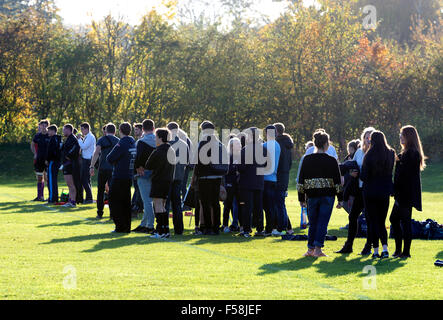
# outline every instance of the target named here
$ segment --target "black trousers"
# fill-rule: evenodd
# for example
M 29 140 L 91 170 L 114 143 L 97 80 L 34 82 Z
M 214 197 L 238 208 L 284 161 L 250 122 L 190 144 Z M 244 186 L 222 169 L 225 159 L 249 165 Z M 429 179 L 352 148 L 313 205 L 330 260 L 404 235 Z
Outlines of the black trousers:
M 264 182 L 263 203 L 263 208 L 265 213 L 266 219 L 266 233 L 271 233 L 275 229 L 277 229 L 278 222 L 277 213 L 277 207 L 276 203 L 277 201 L 276 186 L 276 182 L 266 181 Z
M 194 198 L 195 206 L 194 210 L 195 226 L 196 228 L 200 228 L 200 214 L 201 216 L 200 207 L 200 197 L 199 193 L 197 189 L 194 189 Z
M 86 201 L 92 201 L 93 199 L 92 195 L 91 182 L 90 173 L 91 159 L 83 159 L 82 157 L 81 164 L 81 184 L 86 194 Z M 83 193 L 83 190 L 80 192 Z M 83 194 L 82 193 L 82 198 L 83 198 Z
M 410 250 L 412 239 L 412 228 L 411 224 L 412 214 L 412 207 L 402 207 L 395 203 L 390 217 L 391 227 L 394 234 L 396 246 L 396 252 L 405 254 L 410 256 Z M 403 253 L 402 250 L 402 244 L 403 240 L 404 242 Z
M 182 181 L 178 180 L 172 182 L 170 191 L 169 196 L 170 203 L 172 207 L 173 216 L 174 234 L 179 235 L 183 234 L 184 229 L 183 216 L 181 201 L 181 191 Z
M 386 220 L 387 214 L 389 207 L 389 196 L 375 197 L 370 197 L 364 196 L 365 209 L 367 212 L 367 216 L 369 217 L 368 226 L 370 225 L 370 228 L 368 228 L 368 232 L 372 232 L 370 237 L 372 244 L 373 248 L 379 248 L 379 241 L 383 245 L 387 245 L 388 236 L 386 229 Z
M 115 179 L 113 178 L 110 186 L 109 201 L 110 214 L 115 224 L 116 228 L 116 232 L 129 233 L 131 230 L 131 189 L 132 179 Z
M 104 196 L 106 183 L 108 183 L 109 187 L 110 187 L 112 176 L 112 170 L 99 170 L 97 179 L 98 179 L 97 203 L 97 212 L 98 216 L 102 217 L 104 212 Z
M 81 181 L 81 164 L 82 160 L 81 159 L 77 159 L 72 162 L 72 174 L 74 183 L 76 190 L 76 200 L 75 198 L 76 203 L 83 203 L 84 198 L 83 197 L 83 189 Z
M 257 232 L 261 232 L 264 228 L 263 209 L 263 190 L 256 190 L 246 189 L 240 188 L 239 193 L 240 200 L 239 203 L 240 213 L 242 217 L 243 230 L 248 233 L 252 232 L 251 223 L 255 216 L 256 226 Z
M 221 179 L 198 179 L 198 187 L 200 199 L 202 206 L 203 211 L 203 215 L 202 228 L 206 231 L 212 231 L 216 233 L 219 233 L 221 211 L 220 207 L 219 198 Z
M 235 187 L 226 187 L 227 194 L 227 198 L 224 202 L 223 217 L 223 226 L 227 227 L 228 225 L 229 227 L 229 217 L 231 210 L 233 213 L 234 203 L 234 198 L 239 199 L 238 194 L 238 189 Z
M 363 197 L 361 189 L 357 193 L 353 202 L 351 210 L 349 214 L 349 225 L 348 232 L 347 243 L 352 246 L 358 231 L 358 219 L 360 215 L 365 208 L 364 205 Z M 371 226 L 369 222 L 370 218 L 369 219 L 366 209 L 364 213 L 367 223 L 367 229 L 368 227 L 366 246 L 370 246 L 372 244 L 371 237 Z
M 60 166 L 60 163 L 52 161 L 51 161 L 47 169 L 48 180 L 49 196 L 48 202 L 54 203 L 58 202 L 59 197 L 58 188 L 58 174 Z

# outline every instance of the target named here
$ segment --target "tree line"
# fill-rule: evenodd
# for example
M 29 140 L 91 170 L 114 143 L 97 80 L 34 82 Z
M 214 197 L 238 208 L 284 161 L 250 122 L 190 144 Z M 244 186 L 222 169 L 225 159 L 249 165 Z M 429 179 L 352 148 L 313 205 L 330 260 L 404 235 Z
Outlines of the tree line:
M 147 12 L 138 25 L 132 26 L 111 15 L 86 27 L 69 27 L 64 24 L 52 0 L 18 2 L 5 0 L 0 5 L 0 143 L 29 142 L 39 119 L 49 118 L 55 124 L 71 123 L 75 125 L 87 120 L 95 133 L 106 123 L 137 122 L 150 117 L 160 126 L 175 120 L 187 131 L 191 120 L 211 120 L 219 128 L 246 128 L 254 125 L 263 128 L 269 123 L 283 122 L 300 152 L 316 128 L 326 128 L 340 152 L 345 152 L 346 142 L 358 137 L 363 128 L 371 125 L 385 132 L 391 144 L 397 148 L 399 127 L 408 124 L 416 126 L 421 134 L 427 154 L 440 158 L 443 145 L 442 107 L 443 69 L 441 12 L 437 1 L 425 1 L 426 6 L 417 11 L 417 1 L 374 1 L 379 15 L 379 26 L 374 30 L 366 30 L 362 22 L 365 15 L 361 9 L 368 1 L 321 0 L 319 6 L 304 7 L 300 1 L 291 1 L 286 10 L 274 21 L 261 22 L 260 18 L 246 18 L 244 13 L 253 2 L 246 0 L 220 0 L 227 9 L 218 19 L 208 19 L 203 15 L 185 18 L 176 1 L 165 1 L 164 6 L 169 10 Z M 401 25 L 396 25 L 395 6 L 400 10 Z M 412 8 L 406 21 L 403 15 L 408 8 Z M 230 16 L 228 28 L 222 24 Z

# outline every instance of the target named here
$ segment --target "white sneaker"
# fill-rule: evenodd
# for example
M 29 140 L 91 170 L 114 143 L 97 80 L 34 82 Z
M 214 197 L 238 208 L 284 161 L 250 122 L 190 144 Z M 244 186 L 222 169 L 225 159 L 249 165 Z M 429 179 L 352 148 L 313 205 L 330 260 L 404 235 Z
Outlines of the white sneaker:
M 160 236 L 162 238 L 160 239 L 165 239 L 170 238 L 170 233 L 165 233 L 167 234 L 164 234 Z
M 76 205 L 75 205 L 70 202 L 67 203 L 61 207 L 68 208 L 76 208 Z
M 276 237 L 281 236 L 281 233 L 279 232 L 275 229 L 274 229 L 271 234 Z
M 229 227 L 225 227 L 223 231 L 225 233 L 230 233 L 231 231 Z
M 163 236 L 157 233 L 154 234 L 150 236 L 149 237 L 153 239 L 161 239 L 162 237 Z

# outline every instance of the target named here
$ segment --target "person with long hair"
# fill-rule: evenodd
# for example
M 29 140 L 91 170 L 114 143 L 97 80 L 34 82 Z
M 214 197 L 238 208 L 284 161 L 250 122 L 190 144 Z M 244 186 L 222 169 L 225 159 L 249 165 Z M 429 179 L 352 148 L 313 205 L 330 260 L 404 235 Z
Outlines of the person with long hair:
M 374 253 L 371 258 L 389 258 L 388 247 L 388 237 L 385 223 L 389 206 L 389 200 L 393 190 L 392 176 L 395 158 L 395 151 L 388 145 L 384 134 L 380 131 L 374 131 L 371 135 L 370 148 L 365 156 L 363 163 L 360 177 L 363 182 L 363 189 L 362 187 L 365 208 L 369 220 L 372 244 L 374 249 Z M 379 253 L 379 240 L 384 248 L 380 256 Z
M 323 130 L 319 130 L 314 133 L 313 138 L 316 149 L 314 153 L 306 156 L 303 160 L 298 182 L 297 186 L 299 202 L 302 207 L 307 207 L 309 220 L 308 241 L 308 251 L 303 255 L 306 257 L 322 257 L 326 256 L 322 251 L 323 248 L 328 226 L 333 209 L 335 196 L 337 196 L 339 203 L 338 208 L 342 207 L 343 193 L 340 170 L 337 160 L 332 156 L 326 153 L 329 147 L 329 135 Z
M 411 257 L 410 252 L 412 239 L 411 220 L 413 207 L 422 212 L 421 185 L 421 180 L 420 173 L 426 166 L 425 161 L 425 157 L 419 135 L 415 127 L 409 125 L 400 129 L 400 143 L 402 147 L 402 151 L 398 156 L 396 162 L 394 180 L 394 195 L 395 203 L 390 217 L 391 227 L 394 234 L 396 248 L 393 257 L 406 259 Z
M 353 252 L 353 243 L 358 231 L 358 219 L 360 215 L 364 210 L 364 205 L 362 191 L 363 183 L 360 178 L 358 185 L 358 189 L 356 192 L 348 219 L 349 219 L 348 234 L 347 239 L 342 249 L 335 253 L 347 254 Z M 361 144 L 359 149 L 354 153 L 353 160 L 357 162 L 357 163 L 361 171 L 364 157 L 370 146 L 370 136 L 375 129 L 373 127 L 369 127 L 363 130 L 361 137 Z M 368 228 L 366 244 L 360 254 L 363 255 L 371 255 L 370 225 L 368 221 L 368 216 L 365 210 L 365 216 Z M 357 179 L 358 176 L 358 172 L 354 172 L 350 174 Z

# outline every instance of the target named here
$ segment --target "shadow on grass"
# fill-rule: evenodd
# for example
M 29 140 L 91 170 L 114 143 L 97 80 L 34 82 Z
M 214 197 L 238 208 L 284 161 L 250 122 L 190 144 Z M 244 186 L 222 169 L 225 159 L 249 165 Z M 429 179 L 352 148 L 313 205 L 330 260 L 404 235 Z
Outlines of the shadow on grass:
M 436 259 L 441 259 L 439 260 L 443 259 L 443 250 L 441 251 L 436 255 Z
M 315 268 L 318 273 L 322 273 L 327 277 L 334 277 L 352 274 L 357 274 L 361 277 L 367 276 L 367 273 L 363 273 L 363 268 L 368 265 L 373 265 L 376 269 L 377 274 L 385 274 L 393 272 L 397 269 L 407 264 L 406 261 L 398 259 L 376 260 L 361 256 L 350 259 L 346 259 L 351 255 L 339 255 L 331 261 L 325 260 L 321 260 L 312 257 L 304 257 L 294 260 L 290 259 L 275 263 L 267 264 L 260 267 L 261 272 L 257 275 L 263 275 L 277 273 L 283 271 L 294 271 L 311 268 L 311 267 Z
M 63 223 L 58 223 L 46 224 L 37 226 L 37 228 L 59 227 L 68 227 L 82 225 L 96 225 L 100 224 L 107 225 L 111 225 L 113 222 L 109 220 L 103 221 L 98 220 L 94 218 L 86 218 L 88 219 L 76 220 L 72 221 Z
M 6 202 L 0 203 L 0 214 L 5 214 L 28 213 L 46 212 L 55 213 L 72 213 L 79 212 L 91 209 L 90 207 L 83 206 L 78 206 L 75 208 L 64 208 L 60 206 L 48 206 L 43 202 L 21 201 L 16 201 L 12 202 Z

